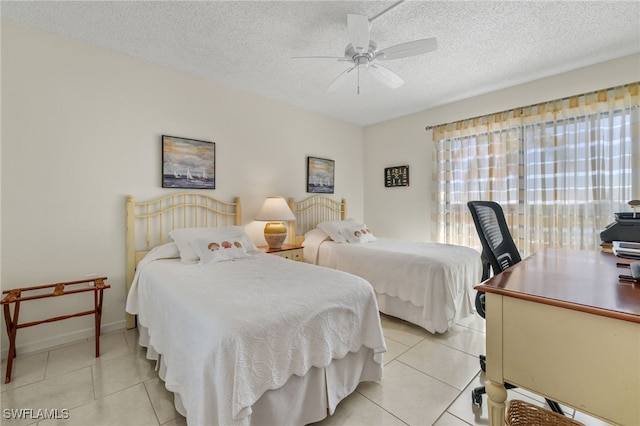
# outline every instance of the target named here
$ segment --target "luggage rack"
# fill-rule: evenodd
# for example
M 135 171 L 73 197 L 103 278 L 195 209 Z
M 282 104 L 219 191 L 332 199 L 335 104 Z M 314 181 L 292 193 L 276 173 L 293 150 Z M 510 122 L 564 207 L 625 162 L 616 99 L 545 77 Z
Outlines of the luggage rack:
M 96 357 L 99 357 L 99 343 L 100 327 L 104 289 L 110 288 L 110 285 L 105 284 L 106 277 L 96 277 L 89 279 L 26 287 L 6 290 L 1 293 L 6 294 L 0 302 L 3 306 L 6 326 L 10 344 L 8 353 L 5 379 L 5 383 L 10 383 L 11 377 L 13 360 L 16 356 L 16 349 L 15 342 L 18 329 L 80 316 L 95 314 L 95 347 Z M 88 292 L 94 292 L 94 309 L 86 311 L 19 324 L 18 319 L 21 302 Z M 28 296 L 22 294 L 33 291 L 35 294 Z M 77 286 L 82 286 L 67 290 L 67 286 Z M 14 305 L 12 317 L 10 306 Z M 53 292 L 43 292 L 51 288 Z

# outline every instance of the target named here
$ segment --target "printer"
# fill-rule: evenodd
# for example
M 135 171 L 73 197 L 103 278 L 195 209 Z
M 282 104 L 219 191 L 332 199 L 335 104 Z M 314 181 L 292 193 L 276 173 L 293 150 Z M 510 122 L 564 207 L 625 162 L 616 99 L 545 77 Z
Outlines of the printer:
M 600 232 L 600 237 L 602 242 L 609 243 L 615 241 L 640 242 L 640 212 L 636 213 L 634 208 L 634 212 L 629 212 L 615 213 L 615 222 L 610 223 L 605 229 Z

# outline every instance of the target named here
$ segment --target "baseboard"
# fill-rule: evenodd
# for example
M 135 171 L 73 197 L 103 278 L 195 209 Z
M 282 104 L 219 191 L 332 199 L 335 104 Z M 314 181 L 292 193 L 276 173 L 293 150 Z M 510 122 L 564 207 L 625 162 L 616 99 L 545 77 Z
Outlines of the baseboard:
M 23 344 L 19 344 L 16 348 L 17 353 L 21 356 L 31 353 L 39 352 L 51 349 L 57 346 L 63 345 L 91 338 L 92 340 L 94 337 L 94 327 L 54 336 L 37 341 Z M 101 325 L 101 334 L 119 330 L 125 331 L 125 319 L 110 323 Z M 8 352 L 8 347 L 1 350 L 1 357 L 3 360 L 7 358 Z M 18 332 L 18 343 L 20 336 Z

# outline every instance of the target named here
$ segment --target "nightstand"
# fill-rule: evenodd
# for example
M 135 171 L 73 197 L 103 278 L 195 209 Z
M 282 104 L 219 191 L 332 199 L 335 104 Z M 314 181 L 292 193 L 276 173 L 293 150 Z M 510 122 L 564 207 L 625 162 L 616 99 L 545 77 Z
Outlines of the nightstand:
M 268 246 L 259 246 L 258 248 L 265 251 L 267 253 L 279 256 L 288 259 L 296 261 L 303 261 L 303 250 L 302 246 L 289 244 L 283 244 L 280 249 L 269 249 Z

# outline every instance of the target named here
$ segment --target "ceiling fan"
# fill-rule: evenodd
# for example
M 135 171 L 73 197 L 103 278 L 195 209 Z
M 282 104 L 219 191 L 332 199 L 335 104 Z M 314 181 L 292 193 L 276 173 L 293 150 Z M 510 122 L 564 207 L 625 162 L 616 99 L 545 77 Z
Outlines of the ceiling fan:
M 329 59 L 351 63 L 350 67 L 343 71 L 328 87 L 327 92 L 334 92 L 344 85 L 352 76 L 357 75 L 358 80 L 357 93 L 360 94 L 360 72 L 367 72 L 387 86 L 393 89 L 400 87 L 405 82 L 395 73 L 377 62 L 381 61 L 394 60 L 428 53 L 437 49 L 437 42 L 436 38 L 421 39 L 402 43 L 379 50 L 376 42 L 370 39 L 371 20 L 372 21 L 404 1 L 402 0 L 370 19 L 366 15 L 352 14 L 347 14 L 347 24 L 350 43 L 346 46 L 344 56 L 340 57 L 315 56 L 307 57 L 296 57 L 292 59 Z

